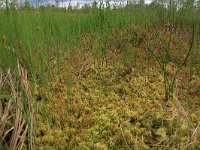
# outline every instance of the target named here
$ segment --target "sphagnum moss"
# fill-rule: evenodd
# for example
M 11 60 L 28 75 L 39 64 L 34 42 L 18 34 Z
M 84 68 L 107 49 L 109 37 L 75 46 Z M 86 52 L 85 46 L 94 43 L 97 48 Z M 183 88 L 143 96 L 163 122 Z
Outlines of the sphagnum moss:
M 37 105 L 38 109 L 34 110 L 36 120 L 33 125 L 35 132 L 32 136 L 32 126 L 28 126 L 30 139 L 24 142 L 30 144 L 23 148 L 33 149 L 33 144 L 38 149 L 135 149 L 175 149 L 184 148 L 199 149 L 199 136 L 198 129 L 199 113 L 198 109 L 199 103 L 199 80 L 198 75 L 199 63 L 199 57 L 198 33 L 195 32 L 195 54 L 192 55 L 190 65 L 192 69 L 185 64 L 175 88 L 177 99 L 171 99 L 167 103 L 163 101 L 165 93 L 163 76 L 148 49 L 150 45 L 159 58 L 165 54 L 162 49 L 169 48 L 170 62 L 166 69 L 166 74 L 170 76 L 174 73 L 173 69 L 179 66 L 188 48 L 190 28 L 195 24 L 195 31 L 199 31 L 199 6 L 193 8 L 191 3 L 180 5 L 171 1 L 166 8 L 164 4 L 138 5 L 130 3 L 126 8 L 100 9 L 96 7 L 78 10 L 62 10 L 55 7 L 46 7 L 32 8 L 26 3 L 25 8 L 17 8 L 7 5 L 6 10 L 0 10 L 0 70 L 5 78 L 0 90 L 4 97 L 0 104 L 7 105 L 10 97 L 6 95 L 10 92 L 6 74 L 8 68 L 12 70 L 15 77 L 19 76 L 17 68 L 18 62 L 28 71 L 28 79 L 33 90 L 33 103 Z M 6 124 L 5 133 L 11 132 L 12 125 Z M 1 141 L 8 148 L 8 136 Z M 188 79 L 188 72 L 190 72 L 190 84 L 186 84 Z M 17 90 L 23 90 L 22 86 L 16 86 Z M 24 97 L 23 106 L 26 106 L 26 98 Z M 165 23 L 170 22 L 173 26 L 169 26 Z M 72 81 L 69 86 L 66 81 Z M 29 115 L 23 111 L 23 116 Z M 178 6 L 182 8 L 174 9 Z M 68 114 L 65 113 L 66 107 Z M 196 77 L 191 76 L 196 74 Z

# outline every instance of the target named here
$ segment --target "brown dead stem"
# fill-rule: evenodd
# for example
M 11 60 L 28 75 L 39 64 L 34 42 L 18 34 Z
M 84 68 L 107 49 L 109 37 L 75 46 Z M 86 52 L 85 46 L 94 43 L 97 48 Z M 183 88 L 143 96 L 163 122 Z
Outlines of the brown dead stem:
M 33 107 L 32 94 L 29 82 L 28 81 L 28 77 L 26 69 L 20 65 L 18 62 L 19 79 L 15 80 L 16 78 L 14 73 L 11 73 L 11 70 L 9 69 L 4 79 L 3 73 L 0 74 L 0 87 L 2 87 L 5 85 L 9 86 L 10 98 L 8 99 L 0 99 L 0 122 L 1 120 L 0 127 L 0 143 L 1 145 L 5 145 L 9 150 L 22 149 L 27 136 L 32 137 L 32 132 L 33 131 L 29 129 L 32 127 L 33 115 Z M 22 89 L 21 89 L 17 86 L 21 85 Z M 7 122 L 11 122 L 11 124 L 7 124 Z M 23 97 L 24 93 L 26 95 Z M 10 133 L 12 134 L 7 134 Z

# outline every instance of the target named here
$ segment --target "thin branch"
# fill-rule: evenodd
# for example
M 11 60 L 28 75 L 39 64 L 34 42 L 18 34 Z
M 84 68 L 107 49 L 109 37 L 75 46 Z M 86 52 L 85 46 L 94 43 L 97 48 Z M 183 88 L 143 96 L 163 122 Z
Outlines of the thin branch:
M 192 41 L 190 45 L 189 49 L 185 58 L 181 65 L 175 73 L 173 77 L 172 81 L 170 85 L 170 89 L 171 87 L 173 91 L 173 86 L 177 76 L 178 76 L 179 73 L 182 69 L 185 63 L 187 62 L 188 58 L 189 57 L 191 52 L 192 52 L 194 43 L 195 31 L 195 24 L 193 19 L 193 28 L 192 37 Z
M 197 133 L 198 130 L 200 126 L 200 122 L 198 122 L 198 124 L 190 138 L 192 140 Z M 183 150 L 187 150 L 189 146 L 193 144 L 194 142 L 195 141 L 190 141 L 184 148 Z

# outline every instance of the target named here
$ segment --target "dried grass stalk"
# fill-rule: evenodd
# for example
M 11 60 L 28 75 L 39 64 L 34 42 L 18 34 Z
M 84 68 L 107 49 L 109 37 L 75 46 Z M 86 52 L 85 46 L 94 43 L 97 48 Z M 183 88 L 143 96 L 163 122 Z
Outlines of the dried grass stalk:
M 3 73 L 0 73 L 0 87 L 7 86 L 9 87 L 10 98 L 8 99 L 0 99 L 0 145 L 6 146 L 5 147 L 5 148 L 10 150 L 23 149 L 24 143 L 28 136 L 32 141 L 32 133 L 33 111 L 33 107 L 32 94 L 29 82 L 28 81 L 28 75 L 26 70 L 23 66 L 18 63 L 19 78 L 17 78 L 13 72 L 12 74 L 10 69 L 9 69 L 4 79 Z M 11 124 L 7 124 L 7 122 L 11 122 Z

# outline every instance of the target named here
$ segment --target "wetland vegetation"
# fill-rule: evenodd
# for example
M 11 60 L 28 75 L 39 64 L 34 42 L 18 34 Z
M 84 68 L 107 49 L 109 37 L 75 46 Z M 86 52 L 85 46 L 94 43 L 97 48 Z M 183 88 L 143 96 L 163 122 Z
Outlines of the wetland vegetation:
M 54 6 L 31 6 L 27 0 L 24 6 L 16 5 L 15 1 L 6 2 L 0 11 L 0 149 L 26 149 L 47 150 L 74 149 L 81 150 L 134 149 L 138 150 L 149 149 L 155 150 L 160 149 L 181 149 L 196 150 L 200 149 L 200 14 L 200 1 L 186 0 L 154 0 L 148 5 L 142 0 L 138 2 L 128 0 L 125 6 L 116 5 L 112 6 L 108 1 L 104 3 L 95 1 L 91 5 L 85 5 L 80 9 L 69 5 L 67 9 Z

